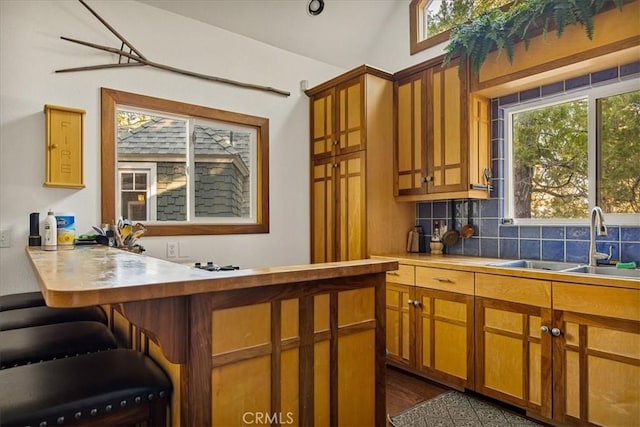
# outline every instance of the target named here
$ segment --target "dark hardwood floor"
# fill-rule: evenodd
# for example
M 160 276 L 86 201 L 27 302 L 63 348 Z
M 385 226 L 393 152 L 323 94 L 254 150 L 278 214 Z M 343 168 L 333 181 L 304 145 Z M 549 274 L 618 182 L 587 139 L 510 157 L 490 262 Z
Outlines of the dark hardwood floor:
M 387 413 L 392 416 L 409 409 L 419 403 L 433 398 L 449 390 L 448 388 L 425 379 L 392 367 L 388 366 L 386 377 L 386 403 Z

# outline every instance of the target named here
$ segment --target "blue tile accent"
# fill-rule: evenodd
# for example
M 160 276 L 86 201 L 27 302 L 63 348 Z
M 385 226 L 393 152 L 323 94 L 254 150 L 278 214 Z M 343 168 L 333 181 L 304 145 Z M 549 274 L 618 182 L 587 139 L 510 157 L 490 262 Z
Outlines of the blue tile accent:
M 577 77 L 565 81 L 565 90 L 567 91 L 591 85 L 590 84 L 590 76 L 588 75 L 585 75 Z
M 572 241 L 568 240 L 566 243 L 566 261 L 571 262 L 586 263 L 588 262 L 589 242 L 587 241 Z
M 464 254 L 470 256 L 479 256 L 480 254 L 480 239 L 476 238 L 472 238 L 463 240 Z
M 635 261 L 640 267 L 640 243 L 627 243 L 625 242 L 621 244 L 621 251 L 620 260 L 624 262 L 628 262 Z
M 521 239 L 519 240 L 520 248 L 520 258 L 529 259 L 540 259 L 540 240 Z
M 480 252 L 482 256 L 489 257 L 499 257 L 499 240 L 495 238 L 480 238 Z
M 432 218 L 431 210 L 432 206 L 432 203 L 417 203 L 418 217 L 419 218 L 423 218 L 428 219 Z
M 503 107 L 506 105 L 516 103 L 519 101 L 518 97 L 518 93 L 512 93 L 514 94 L 507 95 L 499 98 L 499 102 L 501 107 Z
M 574 240 L 590 240 L 589 227 L 583 226 L 566 226 L 566 238 Z
M 433 202 L 433 208 L 432 210 L 433 214 L 433 218 L 448 218 L 449 216 L 447 207 L 448 203 L 449 202 Z
M 564 249 L 564 241 L 550 240 L 542 240 L 542 260 L 559 261 L 563 262 L 565 258 Z
M 616 226 L 608 226 L 607 229 L 607 235 L 605 236 L 596 236 L 596 240 L 599 241 L 616 241 L 620 240 L 619 236 L 620 230 L 620 228 Z
M 561 226 L 542 226 L 542 239 L 565 239 L 565 228 Z
M 480 208 L 482 218 L 499 218 L 498 207 L 498 199 L 490 199 L 481 201 L 481 206 Z
M 600 71 L 591 73 L 591 83 L 594 84 L 602 82 L 609 80 L 618 78 L 618 67 L 615 67 Z
M 500 226 L 499 229 L 499 236 L 502 237 L 517 238 L 519 234 L 519 227 L 515 226 L 511 226 L 507 225 L 508 226 Z
M 534 88 L 520 92 L 519 96 L 520 98 L 520 102 L 523 102 L 534 99 L 539 98 L 541 94 L 541 90 L 540 87 L 534 87 Z
M 620 236 L 620 240 L 625 241 L 631 241 L 640 242 L 640 227 L 621 227 Z
M 564 91 L 564 81 L 559 81 L 561 82 L 558 82 L 542 86 L 541 91 L 542 97 L 547 96 L 562 92 Z
M 510 258 L 515 259 L 519 257 L 518 252 L 518 239 L 500 239 L 500 255 L 499 253 L 500 258 Z
M 495 119 L 499 117 L 499 105 L 500 107 L 499 100 L 497 99 L 492 99 L 491 102 L 491 118 L 494 119 Z
M 480 223 L 480 236 L 485 237 L 498 237 L 499 220 L 497 219 L 482 219 Z
M 520 229 L 520 238 L 540 238 L 541 234 L 541 227 L 539 226 L 521 226 Z
M 640 73 L 640 60 L 629 64 L 625 64 L 620 66 L 620 76 L 622 77 L 626 77 L 631 75 Z
M 462 244 L 459 240 L 455 245 L 448 248 L 445 248 L 445 253 L 449 254 L 462 255 L 463 255 L 463 248 Z

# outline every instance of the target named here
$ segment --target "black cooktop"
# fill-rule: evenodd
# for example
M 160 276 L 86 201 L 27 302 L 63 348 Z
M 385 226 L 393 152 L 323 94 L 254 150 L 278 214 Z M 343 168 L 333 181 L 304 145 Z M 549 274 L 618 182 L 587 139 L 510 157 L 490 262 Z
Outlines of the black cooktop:
M 195 268 L 201 269 L 209 271 L 224 271 L 239 270 L 239 266 L 230 265 L 220 266 L 211 262 L 207 262 L 205 266 L 201 262 L 196 262 L 194 265 Z

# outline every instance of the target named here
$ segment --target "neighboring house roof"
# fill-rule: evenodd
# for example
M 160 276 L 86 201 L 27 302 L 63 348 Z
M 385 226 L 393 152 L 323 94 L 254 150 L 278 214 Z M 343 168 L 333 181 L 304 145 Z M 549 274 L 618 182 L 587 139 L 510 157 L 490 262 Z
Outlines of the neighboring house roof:
M 133 128 L 119 128 L 117 145 L 118 154 L 138 154 L 150 156 L 185 155 L 186 145 L 185 135 L 187 121 L 169 118 L 154 117 L 141 126 Z M 250 137 L 248 133 L 230 131 L 225 129 L 217 129 L 195 123 L 193 131 L 195 138 L 195 152 L 196 156 L 200 155 L 228 157 L 236 156 L 241 158 L 245 166 L 249 161 L 249 147 Z

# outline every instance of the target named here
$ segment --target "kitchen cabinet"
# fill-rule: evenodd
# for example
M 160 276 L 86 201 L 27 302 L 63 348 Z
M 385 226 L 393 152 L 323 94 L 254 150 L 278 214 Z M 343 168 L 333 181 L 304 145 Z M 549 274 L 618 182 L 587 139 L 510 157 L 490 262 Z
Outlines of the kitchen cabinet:
M 473 388 L 473 290 L 474 286 L 473 273 L 400 264 L 398 272 L 387 272 L 387 361 L 391 364 L 460 389 Z M 415 282 L 410 281 L 415 275 Z
M 615 288 L 481 274 L 476 275 L 476 391 L 483 394 L 515 405 L 561 424 L 623 426 L 634 425 L 640 418 L 640 335 L 640 290 Z
M 558 336 L 553 338 L 553 345 L 554 419 L 561 424 L 581 425 L 636 426 L 640 418 L 640 290 L 591 286 L 574 283 L 553 282 L 553 326 Z
M 393 200 L 393 165 L 391 161 L 393 149 L 392 83 L 388 74 L 368 66 L 362 66 L 306 91 L 310 98 L 311 184 L 311 262 L 326 262 L 366 258 L 371 252 L 405 251 L 406 234 L 415 224 L 415 213 L 413 207 Z
M 480 393 L 526 409 L 548 418 L 552 416 L 551 348 L 552 342 L 550 333 L 543 333 L 541 328 L 545 327 L 551 330 L 552 321 L 551 298 L 551 281 L 476 273 L 475 280 L 475 338 L 475 390 Z
M 394 156 L 394 194 L 402 201 L 437 200 L 457 198 L 488 198 L 488 191 L 482 191 L 482 186 L 486 184 L 484 170 L 490 167 L 490 127 L 489 100 L 478 95 L 470 94 L 468 90 L 467 72 L 460 76 L 457 60 L 443 67 L 442 57 L 397 73 L 394 77 L 394 93 L 396 128 Z

